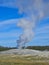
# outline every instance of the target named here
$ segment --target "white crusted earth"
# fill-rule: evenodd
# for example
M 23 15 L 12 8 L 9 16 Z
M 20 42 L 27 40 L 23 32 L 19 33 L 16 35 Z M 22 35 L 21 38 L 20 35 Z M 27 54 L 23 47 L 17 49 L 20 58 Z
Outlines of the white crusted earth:
M 40 56 L 45 57 L 49 57 L 49 51 L 40 51 L 27 49 L 11 49 L 13 50 L 4 51 L 0 52 L 0 54 L 17 54 L 24 55 L 29 56 L 27 55 L 34 56 Z

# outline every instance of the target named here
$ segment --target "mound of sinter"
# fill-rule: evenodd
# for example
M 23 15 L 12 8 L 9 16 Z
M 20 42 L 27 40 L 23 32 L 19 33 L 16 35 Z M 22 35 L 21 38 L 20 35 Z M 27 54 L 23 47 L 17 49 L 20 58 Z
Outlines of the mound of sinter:
M 49 55 L 49 51 L 40 51 L 27 49 L 11 49 L 13 50 L 4 51 L 0 52 L 0 54 L 14 54 L 23 55 L 26 56 L 24 55 L 28 56 L 27 55 L 33 56 L 37 56 L 48 57 Z

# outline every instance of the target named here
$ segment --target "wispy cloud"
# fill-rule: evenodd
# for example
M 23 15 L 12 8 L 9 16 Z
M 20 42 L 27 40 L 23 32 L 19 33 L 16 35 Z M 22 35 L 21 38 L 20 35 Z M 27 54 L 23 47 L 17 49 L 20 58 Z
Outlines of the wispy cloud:
M 49 26 L 45 25 L 47 26 L 44 25 L 42 28 L 42 26 L 36 29 L 36 33 L 40 33 L 49 32 Z
M 1 40 L 0 43 L 1 47 L 3 45 L 4 46 L 10 47 L 14 46 L 12 47 L 16 46 L 16 39 L 10 39 L 8 40 Z
M 12 19 L 8 20 L 2 21 L 0 23 L 0 27 L 3 26 L 7 25 L 8 24 L 16 24 L 18 20 L 19 19 Z
M 12 20 L 8 20 L 2 21 L 0 23 L 0 44 L 3 44 L 10 43 L 8 44 L 12 43 L 16 43 L 16 39 L 18 38 L 21 33 L 21 31 L 17 30 L 18 29 L 14 27 L 16 27 L 16 23 L 19 21 L 16 19 L 10 19 Z M 14 28 L 14 29 L 13 30 L 13 28 Z M 11 31 L 11 29 L 12 29 L 12 30 Z M 9 41 L 10 41 L 10 42 L 9 43 Z

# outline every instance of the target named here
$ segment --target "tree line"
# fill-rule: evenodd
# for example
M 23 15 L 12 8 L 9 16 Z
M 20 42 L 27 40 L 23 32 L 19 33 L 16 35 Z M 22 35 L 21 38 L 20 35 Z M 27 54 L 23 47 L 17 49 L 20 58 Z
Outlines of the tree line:
M 41 51 L 45 50 L 49 51 L 49 46 L 27 46 L 26 49 L 30 49 L 37 50 L 41 50 Z
M 28 46 L 24 48 L 26 49 L 30 49 L 43 51 L 45 50 L 49 51 L 49 46 Z M 0 51 L 3 51 L 13 49 L 17 49 L 17 47 L 6 47 L 0 46 Z M 23 46 L 22 49 L 24 49 Z
M 4 51 L 12 49 L 15 49 L 17 47 L 6 47 L 0 46 L 0 51 Z

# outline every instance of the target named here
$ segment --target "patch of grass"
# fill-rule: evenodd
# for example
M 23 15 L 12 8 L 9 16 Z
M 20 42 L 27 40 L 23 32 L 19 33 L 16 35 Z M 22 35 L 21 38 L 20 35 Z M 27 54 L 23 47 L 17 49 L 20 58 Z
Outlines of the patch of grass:
M 0 63 L 0 65 L 49 65 L 49 63 L 15 63 L 11 62 L 13 63 L 7 62 L 9 63 L 4 62 L 2 63 Z
M 41 57 L 26 56 L 16 55 L 0 55 L 0 65 L 49 65 L 49 61 L 48 63 L 49 59 Z

